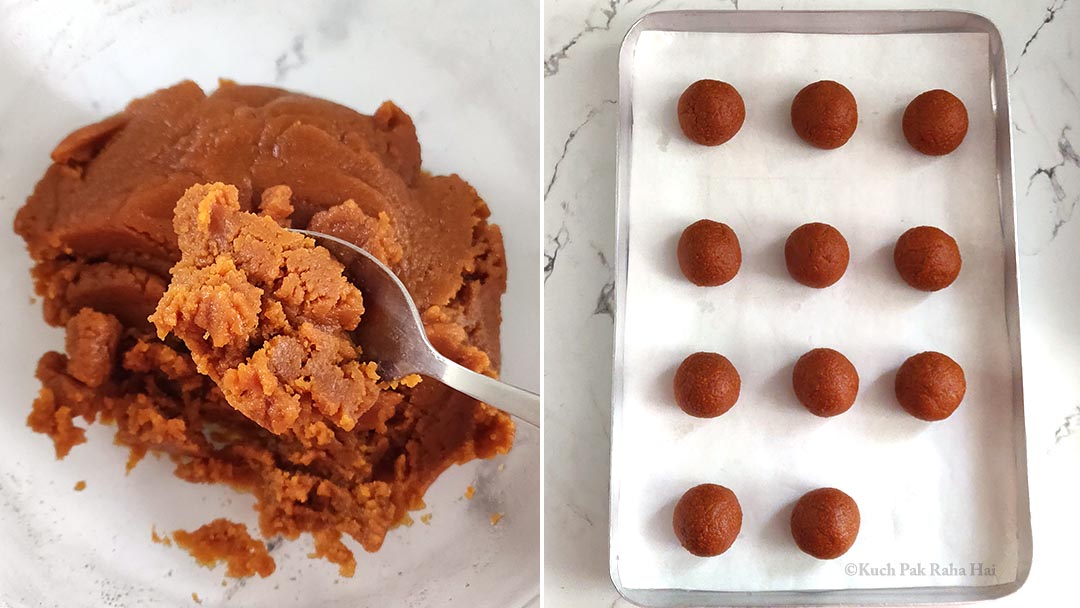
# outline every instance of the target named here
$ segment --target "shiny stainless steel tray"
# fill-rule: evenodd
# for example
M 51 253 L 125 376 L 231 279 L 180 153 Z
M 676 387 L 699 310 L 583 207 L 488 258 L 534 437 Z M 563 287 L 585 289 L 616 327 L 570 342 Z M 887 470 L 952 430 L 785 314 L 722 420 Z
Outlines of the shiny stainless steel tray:
M 629 29 L 621 49 L 618 147 L 616 305 L 612 404 L 610 574 L 616 589 L 630 601 L 645 606 L 683 607 L 694 606 L 859 605 L 914 605 L 980 601 L 1012 594 L 1024 584 L 1032 562 L 1032 538 L 1027 483 L 1026 445 L 1021 367 L 1018 284 L 1011 132 L 1006 64 L 1001 37 L 994 24 L 979 15 L 953 11 L 834 11 L 817 12 L 745 11 L 673 11 L 648 14 Z M 624 389 L 624 346 L 633 337 L 625 335 L 625 324 L 629 250 L 634 246 L 629 231 L 629 192 L 631 180 L 631 141 L 633 131 L 631 68 L 639 35 L 648 31 L 736 33 L 871 34 L 981 33 L 987 35 L 993 127 L 996 132 L 996 160 L 1001 232 L 1005 248 L 1004 280 L 1005 324 L 1010 348 L 1014 456 L 1016 467 L 1016 543 L 1018 554 L 1015 580 L 996 585 L 831 589 L 807 591 L 707 591 L 688 589 L 633 588 L 622 581 L 619 564 L 621 546 L 616 534 L 620 519 L 620 480 L 631 472 L 623 466 L 625 454 L 636 446 L 628 445 L 622 432 Z

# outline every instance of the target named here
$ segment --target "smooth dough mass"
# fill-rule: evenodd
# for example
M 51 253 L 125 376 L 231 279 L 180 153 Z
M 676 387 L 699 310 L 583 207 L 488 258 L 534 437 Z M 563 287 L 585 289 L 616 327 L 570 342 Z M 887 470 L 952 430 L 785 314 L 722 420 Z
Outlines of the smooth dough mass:
M 189 81 L 133 101 L 122 113 L 74 131 L 53 150 L 53 162 L 14 221 L 35 263 L 32 273 L 48 324 L 68 326 L 67 353 L 46 352 L 37 368 L 43 387 L 27 422 L 53 438 L 60 458 L 86 438 L 76 419 L 116 424 L 116 442 L 131 448 L 130 467 L 149 451 L 168 455 L 176 464 L 175 474 L 188 481 L 226 483 L 255 495 L 263 536 L 313 534 L 316 551 L 351 575 L 356 560 L 340 538 L 348 534 L 370 552 L 379 549 L 388 530 L 408 520 L 408 511 L 422 507 L 425 490 L 450 465 L 507 452 L 513 440 L 513 423 L 506 414 L 430 380 L 395 388 L 380 382 L 344 333 L 362 319 L 362 294 L 340 280 L 324 251 L 277 228 L 280 224 L 329 232 L 361 244 L 390 264 L 412 293 L 434 346 L 451 358 L 481 373 L 498 374 L 500 303 L 507 277 L 501 235 L 476 191 L 456 175 L 434 176 L 420 170 L 420 147 L 410 117 L 388 101 L 370 117 L 331 102 L 277 89 L 224 83 L 211 96 Z M 148 319 L 162 301 L 154 321 L 173 334 L 160 339 Z

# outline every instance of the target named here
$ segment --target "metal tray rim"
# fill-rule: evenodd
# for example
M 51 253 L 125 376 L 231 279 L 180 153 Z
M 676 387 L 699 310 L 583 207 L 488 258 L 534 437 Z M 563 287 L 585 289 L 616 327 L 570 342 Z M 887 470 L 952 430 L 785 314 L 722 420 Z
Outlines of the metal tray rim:
M 619 93 L 617 143 L 615 313 L 612 379 L 612 404 L 609 495 L 609 576 L 617 592 L 632 603 L 652 607 L 802 605 L 854 605 L 911 606 L 930 604 L 955 604 L 1002 598 L 1018 591 L 1028 580 L 1033 556 L 1027 462 L 1020 332 L 1020 308 L 1013 171 L 1013 155 L 1006 58 L 1000 30 L 987 17 L 971 11 L 920 9 L 912 10 L 744 11 L 702 10 L 657 11 L 642 16 L 626 31 L 619 52 Z M 615 537 L 619 490 L 617 470 L 623 387 L 623 330 L 629 244 L 628 197 L 630 175 L 631 91 L 629 72 L 638 36 L 644 31 L 781 32 L 830 34 L 985 33 L 989 38 L 991 100 L 995 116 L 999 198 L 1003 237 L 1006 245 L 1005 274 L 1006 321 L 1011 353 L 1014 397 L 1014 439 L 1017 480 L 1018 571 L 1015 581 L 991 586 L 959 586 L 751 592 L 698 591 L 675 589 L 637 589 L 624 586 L 619 575 L 617 544 Z M 850 20 L 867 18 L 870 28 L 850 29 Z M 787 27 L 767 26 L 770 19 Z

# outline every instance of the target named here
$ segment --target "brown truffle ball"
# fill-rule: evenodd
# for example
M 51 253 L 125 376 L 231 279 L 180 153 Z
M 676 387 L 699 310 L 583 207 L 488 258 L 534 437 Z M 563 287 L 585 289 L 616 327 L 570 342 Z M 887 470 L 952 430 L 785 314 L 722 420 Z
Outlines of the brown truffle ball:
M 714 484 L 701 484 L 686 491 L 675 506 L 673 518 L 673 526 L 675 534 L 684 548 L 694 555 L 701 557 L 710 557 L 722 554 L 731 546 L 740 532 L 742 520 L 742 510 L 736 495 L 728 488 Z
M 832 417 L 845 412 L 854 404 L 859 388 L 859 378 L 855 367 L 845 356 L 836 350 L 825 348 L 819 348 L 810 351 L 800 357 L 794 368 L 793 377 L 793 388 L 798 399 L 807 410 L 820 417 Z
M 852 93 L 845 87 L 837 82 L 825 80 L 813 83 L 803 88 L 794 98 L 791 108 L 791 119 L 793 128 L 800 137 L 809 144 L 822 149 L 833 149 L 843 146 L 855 132 L 858 121 L 857 103 Z
M 791 233 L 785 244 L 785 261 L 790 275 L 798 282 L 810 287 L 825 288 L 835 283 L 844 275 L 849 259 L 849 250 L 846 240 L 836 228 L 824 223 L 809 223 L 801 226 Z
M 910 145 L 918 151 L 926 155 L 944 155 L 953 151 L 962 143 L 968 128 L 968 117 L 966 109 L 962 101 L 947 91 L 938 89 L 922 93 L 909 103 L 903 115 L 902 124 L 903 133 Z
M 844 492 L 834 488 L 820 488 L 807 493 L 799 499 L 794 508 L 791 518 L 791 533 L 798 547 L 806 553 L 819 559 L 834 559 L 846 553 L 854 543 L 858 534 L 861 521 L 858 507 L 854 500 Z
M 734 87 L 725 82 L 705 79 L 692 84 L 681 94 L 677 107 L 679 123 L 682 130 L 687 137 L 696 143 L 708 146 L 716 146 L 727 142 L 740 130 L 745 118 L 745 107 L 742 97 Z
M 959 406 L 966 391 L 966 381 L 964 373 L 960 365 L 946 355 L 933 351 L 917 354 L 907 359 L 898 370 L 895 381 L 895 394 L 900 405 L 911 415 L 924 421 L 938 421 L 949 417 Z
M 739 397 L 741 386 L 741 379 L 736 369 L 726 357 L 715 353 L 699 352 L 687 357 L 679 366 L 674 376 L 674 393 L 676 402 L 683 411 L 692 416 L 703 418 L 712 418 L 724 414 L 735 404 Z
M 920 226 L 908 230 L 900 236 L 894 249 L 894 263 L 899 273 L 905 282 L 914 288 L 925 291 L 935 291 L 943 289 L 953 283 L 961 270 L 962 258 L 956 241 L 949 235 L 936 227 Z
M 740 269 L 742 260 L 740 244 L 735 232 L 725 224 L 706 219 L 702 219 L 688 226 L 683 232 L 678 242 L 677 251 L 678 262 L 683 275 L 697 286 L 716 286 L 724 284 L 731 280 Z

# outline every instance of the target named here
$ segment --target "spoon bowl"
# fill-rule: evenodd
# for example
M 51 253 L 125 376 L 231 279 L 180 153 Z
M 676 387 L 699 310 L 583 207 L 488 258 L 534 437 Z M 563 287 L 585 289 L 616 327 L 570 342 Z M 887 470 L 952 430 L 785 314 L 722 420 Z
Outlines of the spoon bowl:
M 294 232 L 310 237 L 329 249 L 345 266 L 347 276 L 359 286 L 363 295 L 364 311 L 362 320 L 354 333 L 363 350 L 364 358 L 376 362 L 381 378 L 398 379 L 414 373 L 433 378 L 458 391 L 496 407 L 536 427 L 540 425 L 540 400 L 538 395 L 468 369 L 450 360 L 437 351 L 429 340 L 417 309 L 406 287 L 388 267 L 365 250 L 347 241 L 334 236 L 308 230 L 290 229 Z

